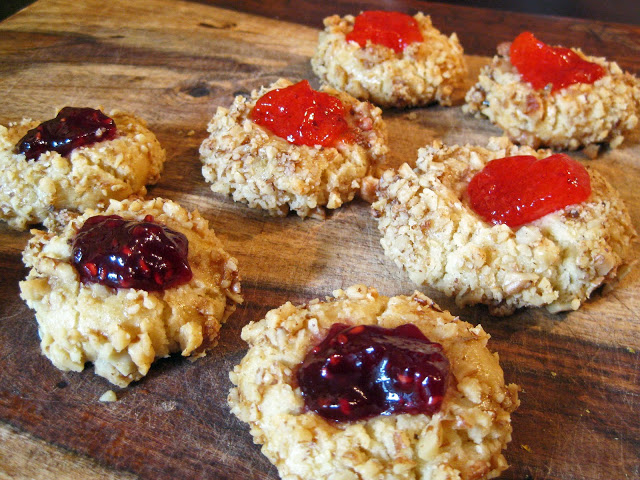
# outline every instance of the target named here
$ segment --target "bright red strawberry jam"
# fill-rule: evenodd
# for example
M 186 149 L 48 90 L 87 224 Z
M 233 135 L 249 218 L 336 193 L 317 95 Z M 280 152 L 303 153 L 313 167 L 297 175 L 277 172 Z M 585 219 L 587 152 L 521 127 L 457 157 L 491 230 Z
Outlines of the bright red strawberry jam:
M 449 363 L 439 344 L 430 342 L 415 325 L 407 324 L 391 329 L 368 325 L 349 326 L 336 323 L 331 328 L 326 338 L 309 352 L 296 374 L 307 409 L 316 413 L 327 419 L 337 421 L 354 421 L 375 416 L 406 413 L 432 415 L 439 410 L 445 393 L 449 367 Z
M 300 82 L 285 88 L 270 91 L 260 98 L 251 112 L 251 119 L 257 124 L 266 128 L 276 135 L 295 145 L 334 147 L 341 141 L 352 142 L 352 132 L 346 120 L 346 109 L 339 99 L 329 94 L 313 90 L 306 79 Z
M 87 108 L 64 107 L 55 118 L 45 121 L 33 129 L 29 130 L 17 145 L 18 152 L 24 154 L 28 160 L 36 159 L 43 153 L 54 150 L 64 156 L 76 148 L 93 144 L 101 141 L 113 139 L 116 135 L 115 121 L 98 110 Z
M 487 222 L 515 227 L 529 223 L 547 214 L 584 201 L 590 196 L 591 190 L 589 174 L 581 164 L 565 154 L 557 154 L 539 160 L 532 156 L 512 156 L 491 161 L 472 178 L 468 186 L 468 193 L 472 209 Z
M 406 46 L 412 43 L 421 42 L 424 40 L 417 21 L 412 16 L 397 12 L 375 11 L 365 11 L 356 17 L 353 30 L 346 35 L 346 41 L 356 41 L 361 47 L 365 47 L 368 41 L 374 44 L 382 45 L 392 49 L 397 53 L 402 52 Z
M 530 83 L 536 89 L 543 89 L 547 84 L 552 84 L 552 91 L 556 91 L 576 83 L 584 83 L 591 84 L 605 75 L 606 71 L 602 66 L 585 60 L 572 50 L 562 47 L 552 47 L 540 41 L 531 32 L 522 32 L 512 43 L 510 49 L 510 56 L 511 62 L 517 69 L 525 81 Z
M 116 215 L 89 217 L 76 235 L 72 247 L 73 263 L 84 283 L 96 283 L 115 288 L 132 288 L 150 291 L 161 291 L 188 282 L 193 276 L 187 259 L 188 243 L 186 236 L 153 221 L 153 217 L 149 215 L 142 222 L 125 220 Z

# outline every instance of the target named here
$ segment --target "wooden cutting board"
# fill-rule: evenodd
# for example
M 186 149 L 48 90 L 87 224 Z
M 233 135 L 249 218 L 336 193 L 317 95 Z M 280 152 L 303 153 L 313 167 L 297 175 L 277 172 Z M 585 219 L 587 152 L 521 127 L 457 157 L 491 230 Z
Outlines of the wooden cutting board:
M 63 373 L 40 354 L 35 316 L 19 298 L 18 282 L 27 275 L 20 256 L 30 234 L 11 231 L 0 224 L 0 478 L 144 478 L 276 479 L 278 474 L 253 443 L 246 426 L 231 415 L 227 407 L 228 373 L 246 352 L 239 332 L 244 325 L 288 300 L 301 303 L 357 282 L 377 287 L 383 295 L 407 294 L 417 287 L 383 254 L 375 221 L 366 203 L 358 200 L 329 215 L 325 221 L 269 217 L 210 192 L 201 175 L 197 148 L 206 135 L 206 125 L 218 105 L 228 106 L 235 95 L 270 83 L 279 77 L 315 79 L 309 64 L 319 30 L 199 4 L 159 0 L 140 2 L 42 0 L 0 25 L 0 124 L 28 117 L 47 119 L 64 105 L 116 107 L 144 117 L 169 154 L 163 178 L 148 195 L 168 197 L 202 213 L 240 264 L 245 302 L 222 329 L 220 346 L 196 363 L 178 357 L 157 361 L 145 379 L 117 392 L 118 402 L 102 403 L 97 400 L 112 385 L 95 375 L 89 365 L 82 373 Z M 506 454 L 511 466 L 504 479 L 631 479 L 640 477 L 640 273 L 637 267 L 613 292 L 598 292 L 577 312 L 553 315 L 538 309 L 521 311 L 506 319 L 491 318 L 484 307 L 458 309 L 452 301 L 427 288 L 421 290 L 470 323 L 481 323 L 492 336 L 491 348 L 499 353 L 507 381 L 522 385 L 521 407 L 513 416 L 514 437 Z M 464 116 L 459 107 L 435 108 L 385 112 L 391 146 L 390 165 L 414 162 L 418 148 L 439 137 L 448 143 L 486 144 L 487 137 L 501 133 L 487 122 Z M 607 151 L 599 159 L 588 162 L 617 187 L 629 207 L 634 225 L 640 228 L 640 147 L 637 135 L 616 151 Z M 472 77 L 488 58 L 469 56 Z

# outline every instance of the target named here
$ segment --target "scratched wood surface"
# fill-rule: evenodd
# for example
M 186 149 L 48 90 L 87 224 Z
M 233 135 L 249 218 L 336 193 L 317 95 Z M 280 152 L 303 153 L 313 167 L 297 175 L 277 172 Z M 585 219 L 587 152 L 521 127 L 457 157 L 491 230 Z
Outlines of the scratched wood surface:
M 162 179 L 148 195 L 168 197 L 201 212 L 240 263 L 245 302 L 223 328 L 219 348 L 194 363 L 175 357 L 156 362 L 147 377 L 126 389 L 117 389 L 118 402 L 101 404 L 97 399 L 112 386 L 88 369 L 81 373 L 62 373 L 40 354 L 35 318 L 19 298 L 18 282 L 26 275 L 20 256 L 30 234 L 11 231 L 0 224 L 0 478 L 61 479 L 108 478 L 172 479 L 176 478 L 277 479 L 277 473 L 252 442 L 247 427 L 232 416 L 226 405 L 230 371 L 245 353 L 239 334 L 243 325 L 288 300 L 303 302 L 357 282 L 372 285 L 387 295 L 408 293 L 417 288 L 382 253 L 376 226 L 366 203 L 355 201 L 323 220 L 274 219 L 212 194 L 201 176 L 197 150 L 217 105 L 229 105 L 234 95 L 269 83 L 281 76 L 315 81 L 309 64 L 323 16 L 334 12 L 357 12 L 364 5 L 337 0 L 331 8 L 321 2 L 301 1 L 293 12 L 286 1 L 188 2 L 153 0 L 143 2 L 42 0 L 0 24 L 0 124 L 26 117 L 49 119 L 58 107 L 69 105 L 126 109 L 146 119 L 170 157 Z M 637 268 L 613 292 L 599 292 L 577 312 L 555 315 L 539 310 L 522 311 L 507 319 L 492 319 L 483 307 L 458 309 L 450 300 L 427 288 L 422 290 L 466 321 L 482 324 L 492 336 L 491 348 L 499 353 L 507 380 L 522 385 L 522 407 L 513 415 L 514 437 L 506 454 L 511 466 L 503 479 L 632 479 L 640 477 L 640 275 Z M 582 45 L 587 52 L 611 57 L 636 74 L 640 71 L 640 32 L 637 27 L 538 17 L 507 16 L 486 11 L 411 1 L 384 3 L 390 9 L 432 12 L 434 24 L 446 33 L 457 30 L 468 53 L 488 55 L 487 48 L 532 25 L 552 42 Z M 385 112 L 390 134 L 391 165 L 414 161 L 416 149 L 438 137 L 450 143 L 481 143 L 500 132 L 486 122 L 464 116 L 458 107 Z M 590 164 L 606 175 L 626 200 L 636 229 L 640 227 L 640 150 L 637 135 L 616 151 L 609 151 Z M 472 76 L 488 58 L 469 55 Z

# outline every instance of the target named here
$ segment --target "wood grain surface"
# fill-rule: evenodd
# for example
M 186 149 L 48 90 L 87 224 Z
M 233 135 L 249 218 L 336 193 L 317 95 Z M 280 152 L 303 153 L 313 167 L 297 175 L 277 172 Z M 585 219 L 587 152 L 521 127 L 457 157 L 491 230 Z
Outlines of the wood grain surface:
M 102 403 L 97 400 L 112 385 L 93 374 L 90 365 L 81 373 L 61 373 L 40 353 L 35 316 L 19 298 L 18 282 L 27 275 L 20 256 L 30 234 L 12 231 L 0 224 L 0 478 L 49 479 L 278 479 L 276 471 L 252 442 L 248 427 L 231 415 L 225 401 L 230 385 L 228 373 L 247 350 L 240 338 L 240 328 L 288 300 L 298 303 L 329 294 L 334 289 L 357 283 L 371 284 L 387 295 L 410 293 L 417 287 L 382 253 L 377 228 L 366 203 L 356 201 L 329 215 L 325 221 L 269 217 L 210 192 L 201 175 L 197 148 L 206 135 L 206 125 L 218 105 L 230 105 L 234 95 L 270 83 L 281 76 L 315 81 L 309 64 L 323 16 L 383 5 L 392 10 L 431 12 L 435 25 L 448 34 L 456 29 L 468 54 L 489 55 L 499 41 L 508 40 L 525 27 L 551 42 L 582 46 L 589 53 L 608 56 L 636 74 L 640 71 L 640 31 L 637 27 L 499 13 L 423 2 L 325 2 L 254 1 L 186 2 L 151 0 L 145 2 L 41 0 L 0 24 L 0 124 L 28 117 L 46 120 L 64 105 L 128 109 L 146 119 L 169 154 L 164 176 L 148 195 L 168 197 L 202 213 L 240 264 L 245 302 L 222 329 L 220 346 L 196 363 L 175 356 L 156 362 L 145 379 L 117 392 L 118 402 Z M 553 315 L 538 309 L 520 311 L 506 319 L 491 318 L 484 307 L 458 309 L 452 301 L 427 288 L 422 290 L 464 320 L 481 324 L 492 336 L 491 348 L 499 353 L 507 380 L 522 385 L 521 407 L 513 416 L 514 436 L 506 455 L 511 465 L 503 479 L 636 479 L 640 477 L 640 275 L 637 267 L 613 292 L 598 292 L 577 312 Z M 391 165 L 414 161 L 417 148 L 439 137 L 450 143 L 482 143 L 501 132 L 486 122 L 464 116 L 458 108 L 430 107 L 412 111 L 385 111 L 390 135 Z M 616 151 L 607 151 L 591 164 L 608 178 L 627 202 L 635 227 L 640 228 L 640 148 L 637 134 Z M 473 75 L 488 58 L 467 56 Z

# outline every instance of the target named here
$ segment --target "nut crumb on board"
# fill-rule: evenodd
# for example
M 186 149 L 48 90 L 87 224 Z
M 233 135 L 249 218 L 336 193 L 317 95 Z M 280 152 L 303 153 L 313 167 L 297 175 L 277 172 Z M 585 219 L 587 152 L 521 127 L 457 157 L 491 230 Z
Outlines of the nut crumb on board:
M 99 399 L 100 402 L 114 402 L 118 400 L 116 393 L 112 390 L 107 390 L 107 391 L 103 393 Z

